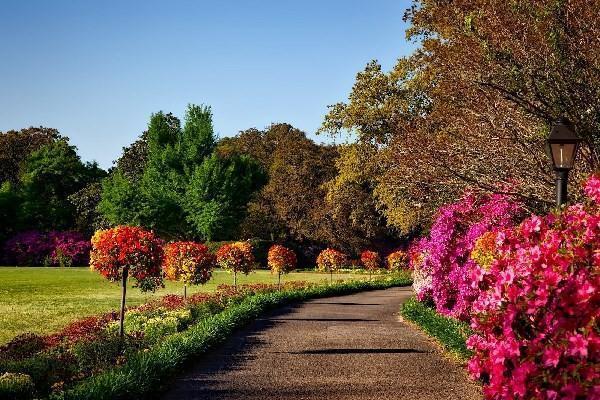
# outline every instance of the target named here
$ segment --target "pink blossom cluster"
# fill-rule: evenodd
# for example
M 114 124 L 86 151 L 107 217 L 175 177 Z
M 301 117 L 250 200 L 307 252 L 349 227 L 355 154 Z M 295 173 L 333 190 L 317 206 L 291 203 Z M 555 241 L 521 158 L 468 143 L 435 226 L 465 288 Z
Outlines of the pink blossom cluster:
M 475 333 L 468 339 L 468 345 L 475 353 L 469 364 L 470 374 L 484 383 L 484 391 L 487 399 L 600 399 L 600 179 L 593 177 L 586 183 L 585 192 L 595 202 L 589 205 L 575 204 L 556 215 L 551 214 L 544 217 L 532 216 L 515 228 L 499 229 L 495 232 L 494 258 L 488 268 L 477 268 L 471 271 L 472 286 L 482 290 L 472 306 L 473 316 L 471 325 Z
M 523 212 L 521 204 L 504 195 L 493 194 L 493 195 L 469 192 L 459 201 L 445 206 L 441 208 L 428 236 L 422 239 L 411 249 L 410 264 L 414 272 L 415 284 L 417 295 L 420 301 L 428 300 L 433 301 L 439 313 L 468 321 L 471 313 L 471 306 L 478 294 L 478 288 L 473 286 L 471 279 L 473 272 L 479 269 L 476 263 L 469 257 L 478 238 L 490 229 L 514 226 L 522 218 Z
M 5 243 L 2 250 L 4 257 L 3 262 L 9 265 L 29 266 L 44 265 L 58 265 L 64 263 L 75 266 L 79 266 L 88 264 L 91 244 L 81 233 L 69 231 L 52 231 L 48 232 L 32 231 L 25 231 L 17 234 Z

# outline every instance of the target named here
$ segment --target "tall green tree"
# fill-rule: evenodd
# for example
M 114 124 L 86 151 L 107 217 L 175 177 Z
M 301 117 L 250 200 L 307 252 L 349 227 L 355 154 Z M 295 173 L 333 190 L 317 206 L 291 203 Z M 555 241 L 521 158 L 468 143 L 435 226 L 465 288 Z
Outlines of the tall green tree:
M 247 205 L 253 194 L 266 182 L 266 177 L 260 165 L 248 156 L 234 156 L 223 158 L 213 154 L 203 162 L 195 169 L 187 189 L 185 207 L 188 221 L 192 224 L 201 237 L 208 240 L 221 240 L 235 237 L 240 223 L 247 213 Z
M 191 237 L 198 238 L 229 238 L 244 215 L 246 204 L 252 193 L 261 183 L 260 166 L 245 158 L 233 157 L 217 157 L 213 155 L 217 141 L 214 132 L 210 107 L 189 105 L 186 112 L 184 127 L 174 115 L 161 112 L 151 115 L 147 132 L 143 136 L 147 151 L 137 151 L 144 148 L 144 142 L 137 143 L 136 150 L 120 160 L 129 161 L 117 163 L 116 173 L 104 183 L 99 209 L 111 224 L 135 224 L 156 230 L 163 236 L 177 238 Z M 124 171 L 120 166 L 133 166 L 130 172 Z M 138 170 L 143 163 L 143 169 Z
M 21 201 L 19 213 L 19 218 L 24 226 L 41 230 L 56 229 L 68 229 L 73 227 L 75 218 L 75 211 L 73 205 L 68 201 L 68 196 L 83 188 L 90 182 L 98 180 L 106 174 L 96 163 L 83 163 L 77 153 L 75 147 L 70 145 L 66 139 L 61 139 L 44 146 L 34 152 L 27 158 L 22 166 L 18 191 Z
M 41 127 L 30 127 L 17 131 L 13 130 L 2 133 L 0 131 L 0 184 L 4 182 L 8 181 L 13 185 L 17 185 L 19 180 L 19 175 L 22 163 L 35 151 L 43 146 L 62 138 L 56 129 Z

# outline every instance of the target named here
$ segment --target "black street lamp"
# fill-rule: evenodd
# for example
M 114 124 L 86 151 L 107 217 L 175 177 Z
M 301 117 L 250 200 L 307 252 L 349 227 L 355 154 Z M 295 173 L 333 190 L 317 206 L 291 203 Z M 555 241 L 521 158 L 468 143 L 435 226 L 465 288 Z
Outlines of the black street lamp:
M 557 200 L 557 207 L 563 205 L 567 200 L 567 187 L 569 171 L 573 168 L 579 147 L 582 140 L 574 131 L 572 125 L 566 119 L 562 119 L 554 124 L 547 140 L 547 149 L 556 172 Z

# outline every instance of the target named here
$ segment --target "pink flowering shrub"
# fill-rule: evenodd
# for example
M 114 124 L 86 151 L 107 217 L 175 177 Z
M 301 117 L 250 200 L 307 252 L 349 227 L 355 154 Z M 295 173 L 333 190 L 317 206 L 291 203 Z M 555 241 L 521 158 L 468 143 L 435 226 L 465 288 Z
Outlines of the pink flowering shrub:
M 471 276 L 478 265 L 469 257 L 476 241 L 482 234 L 494 228 L 513 226 L 520 218 L 523 212 L 520 204 L 503 195 L 489 195 L 469 192 L 465 194 L 461 200 L 441 208 L 428 236 L 420 240 L 411 250 L 411 267 L 413 271 L 417 289 L 417 295 L 420 300 L 433 300 L 438 312 L 445 315 L 452 316 L 465 321 L 469 321 L 471 305 L 478 295 L 478 288 L 471 285 Z
M 472 309 L 474 314 L 471 325 L 475 333 L 466 343 L 475 353 L 469 364 L 470 374 L 484 383 L 484 392 L 487 399 L 600 399 L 600 190 L 600 179 L 593 177 L 586 183 L 585 192 L 595 203 L 586 206 L 581 204 L 571 205 L 558 215 L 532 216 L 516 228 L 500 229 L 493 233 L 493 243 L 486 238 L 475 255 L 479 260 L 493 260 L 471 272 L 472 286 L 481 289 L 479 297 L 474 303 Z
M 43 232 L 37 231 L 28 231 L 17 234 L 6 242 L 3 248 L 4 258 L 4 262 L 11 265 L 27 266 L 48 265 L 54 265 L 79 266 L 88 264 L 91 245 L 89 241 L 80 232 L 60 231 Z

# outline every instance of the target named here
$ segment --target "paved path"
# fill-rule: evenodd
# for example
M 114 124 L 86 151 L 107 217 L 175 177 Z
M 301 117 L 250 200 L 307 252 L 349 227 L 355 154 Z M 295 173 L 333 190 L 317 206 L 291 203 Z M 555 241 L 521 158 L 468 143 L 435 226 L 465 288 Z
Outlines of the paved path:
M 334 400 L 339 399 L 413 399 L 417 400 L 449 399 L 472 400 L 481 399 L 480 389 L 468 379 L 463 368 L 443 357 L 433 343 L 423 334 L 399 320 L 397 313 L 400 303 L 412 295 L 411 288 L 393 288 L 385 290 L 372 291 L 346 296 L 319 299 L 287 307 L 258 320 L 194 366 L 189 374 L 176 380 L 164 399 L 172 400 L 195 399 L 245 399 L 249 400 L 302 399 Z

